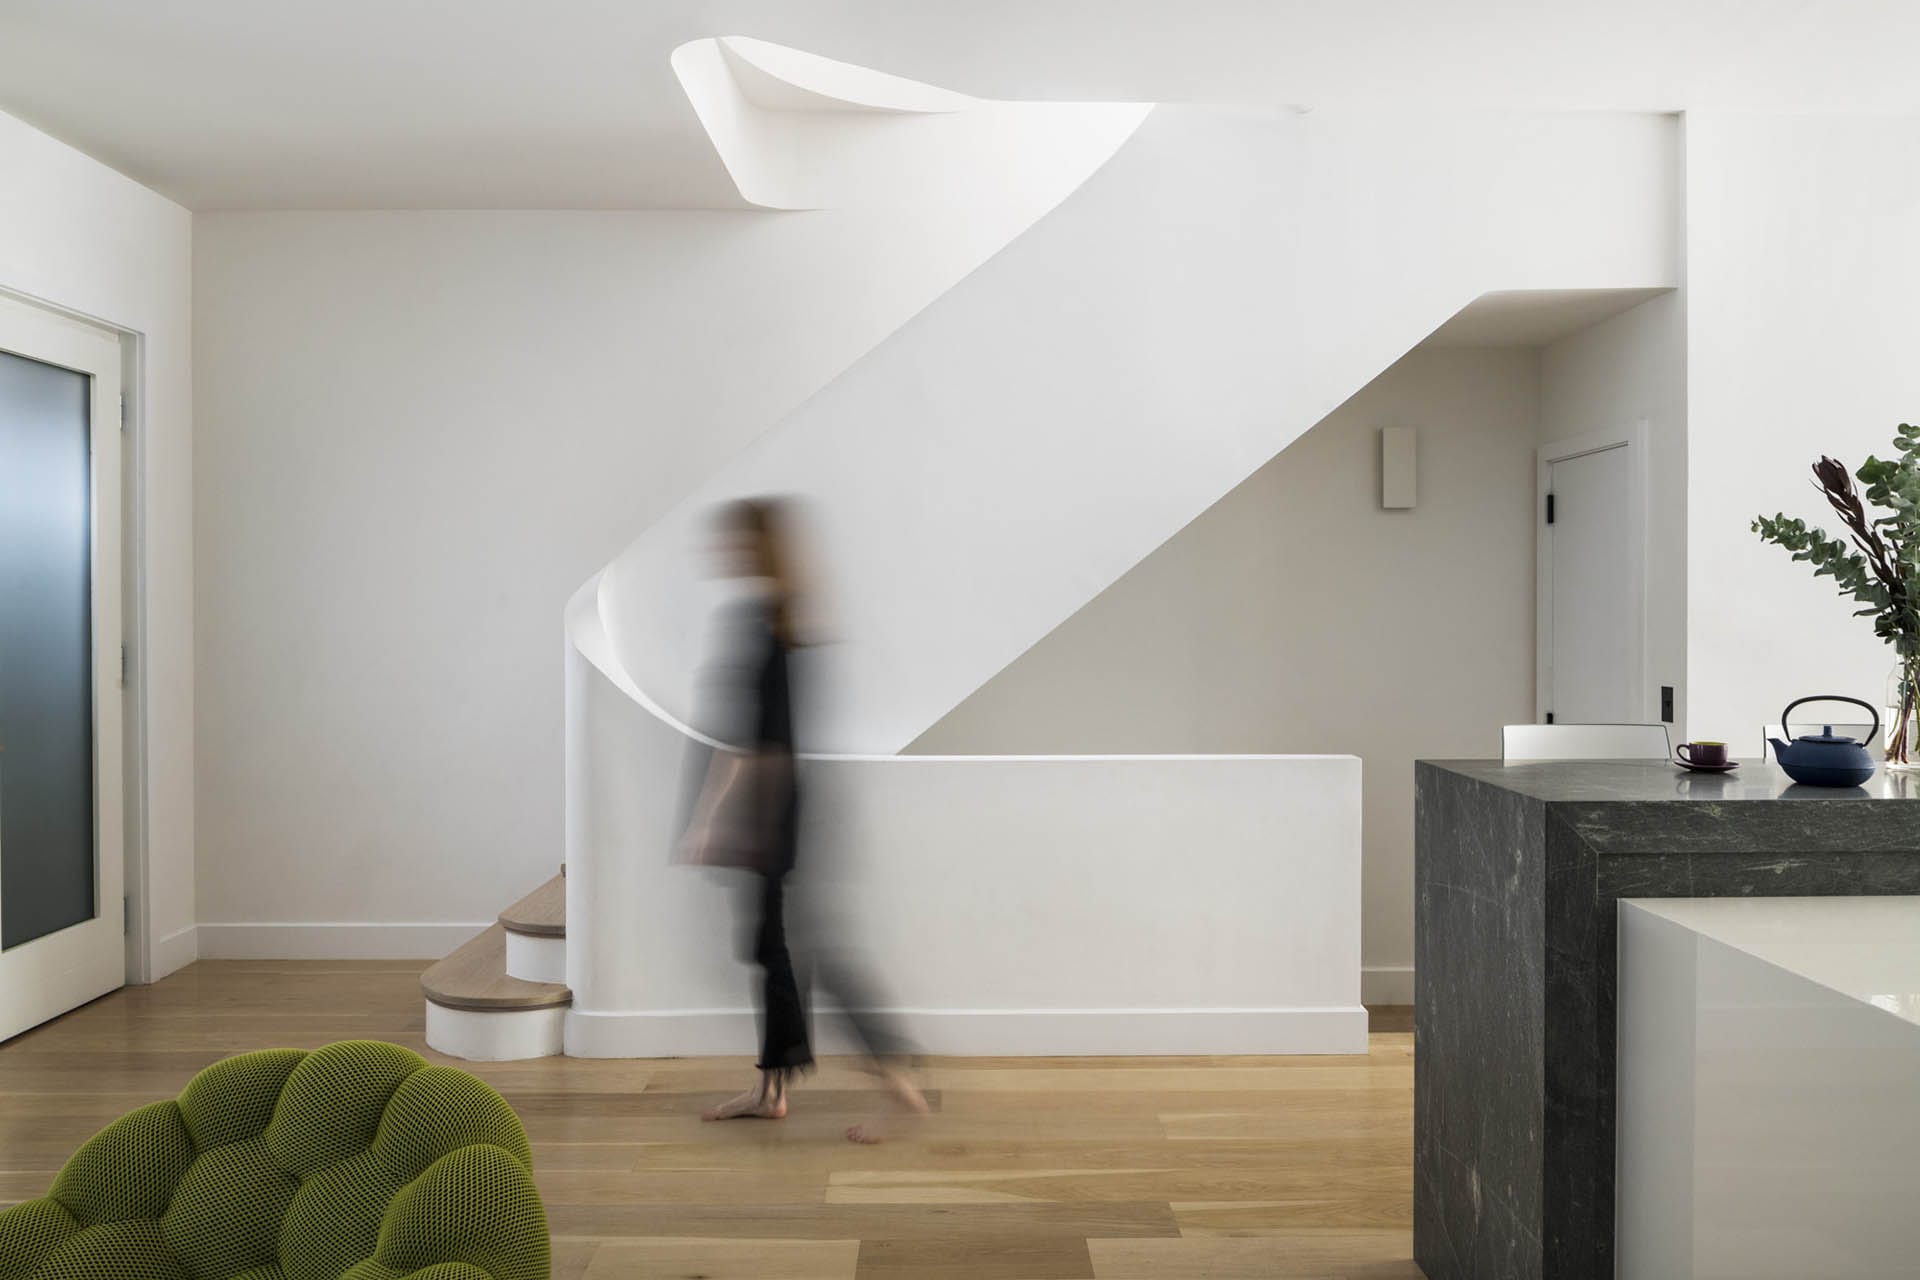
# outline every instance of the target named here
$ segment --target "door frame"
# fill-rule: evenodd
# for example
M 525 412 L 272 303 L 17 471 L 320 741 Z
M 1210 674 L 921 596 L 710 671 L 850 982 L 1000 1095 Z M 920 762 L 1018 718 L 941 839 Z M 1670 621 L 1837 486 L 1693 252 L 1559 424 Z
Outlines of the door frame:
M 1628 449 L 1628 571 L 1632 618 L 1629 629 L 1633 644 L 1627 660 L 1636 692 L 1633 715 L 1643 722 L 1658 722 L 1658 709 L 1647 686 L 1648 654 L 1647 620 L 1648 490 L 1647 465 L 1649 420 L 1641 419 L 1618 427 L 1598 430 L 1542 444 L 1537 450 L 1535 506 L 1536 540 L 1536 722 L 1543 722 L 1551 707 L 1553 684 L 1553 610 L 1554 598 L 1552 534 L 1545 515 L 1553 464 L 1619 447 Z
M 0 1035 L 10 1035 L 120 986 L 128 980 L 129 863 L 138 847 L 129 837 L 130 783 L 139 773 L 127 767 L 128 702 L 122 673 L 126 641 L 125 509 L 130 485 L 122 463 L 124 353 L 119 332 L 10 293 L 0 293 L 0 348 L 32 360 L 76 371 L 89 376 L 90 605 L 94 804 L 94 917 L 11 949 L 4 955 L 20 963 L 25 981 L 0 984 Z

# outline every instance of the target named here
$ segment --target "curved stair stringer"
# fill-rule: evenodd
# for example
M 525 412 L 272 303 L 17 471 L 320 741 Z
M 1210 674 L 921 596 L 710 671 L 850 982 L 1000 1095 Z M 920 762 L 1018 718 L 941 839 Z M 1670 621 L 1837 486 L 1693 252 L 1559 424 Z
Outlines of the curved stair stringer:
M 576 988 L 591 994 L 566 1015 L 565 1051 L 576 1056 L 668 1056 L 691 1051 L 674 1034 L 685 1031 L 687 1013 L 738 1007 L 740 976 L 730 940 L 737 930 L 727 895 L 715 891 L 711 878 L 673 865 L 671 847 L 693 764 L 720 745 L 664 709 L 631 681 L 614 652 L 603 622 L 604 572 L 581 588 L 566 607 L 566 778 L 567 906 L 570 919 L 583 923 L 566 934 L 567 970 Z M 639 1010 L 675 1009 L 679 1018 L 646 1019 Z M 687 946 L 689 936 L 709 939 L 711 946 Z M 653 920 L 671 920 L 672 928 L 651 927 Z
M 689 720 L 707 596 L 699 580 L 706 513 L 726 498 L 767 491 L 808 499 L 838 635 L 833 702 L 817 729 L 820 750 L 883 754 L 901 750 L 1030 646 L 1477 297 L 1498 292 L 1674 286 L 1668 208 L 1646 201 L 1671 137 L 1659 120 L 1494 120 L 1466 146 L 1453 122 L 1324 122 L 1280 114 L 1160 107 L 1121 152 L 1063 204 L 816 393 L 634 541 L 604 572 L 604 628 L 627 676 L 670 714 Z

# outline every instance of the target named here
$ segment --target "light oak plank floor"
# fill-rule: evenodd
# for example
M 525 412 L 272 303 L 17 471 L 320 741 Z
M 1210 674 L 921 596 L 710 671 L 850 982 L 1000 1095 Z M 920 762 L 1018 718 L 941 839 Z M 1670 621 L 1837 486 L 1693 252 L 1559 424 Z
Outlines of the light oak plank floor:
M 936 1114 L 882 1147 L 851 1146 L 841 1132 L 873 1102 L 868 1080 L 847 1061 L 832 1060 L 797 1090 L 789 1120 L 702 1125 L 698 1113 L 750 1079 L 750 1058 L 460 1064 L 499 1088 L 526 1122 L 554 1234 L 554 1275 L 562 1280 L 699 1277 L 715 1280 L 876 1280 L 881 1277 L 1134 1280 L 1224 1276 L 1284 1280 L 1401 1280 L 1422 1275 L 1411 1262 L 1412 1032 L 1405 1010 L 1376 1011 L 1369 1054 L 1350 1058 L 935 1059 L 923 1073 Z M 270 1046 L 312 1047 L 349 1037 L 388 1039 L 445 1062 L 425 1047 L 417 962 L 200 962 L 152 987 L 125 989 L 0 1046 L 0 1205 L 43 1194 L 63 1160 L 97 1128 L 136 1105 L 176 1093 L 197 1070 L 228 1054 Z

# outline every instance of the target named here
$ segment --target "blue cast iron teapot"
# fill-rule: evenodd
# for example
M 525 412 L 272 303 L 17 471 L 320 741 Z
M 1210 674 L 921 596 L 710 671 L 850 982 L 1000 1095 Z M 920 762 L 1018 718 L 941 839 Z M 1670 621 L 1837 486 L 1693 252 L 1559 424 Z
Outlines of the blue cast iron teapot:
M 1777 761 L 1785 773 L 1796 782 L 1811 786 L 1850 787 L 1866 783 L 1875 773 L 1875 764 L 1866 747 L 1880 730 L 1880 718 L 1876 708 L 1861 699 L 1835 695 L 1802 698 L 1788 705 L 1780 720 L 1782 733 L 1791 732 L 1788 728 L 1791 712 L 1804 703 L 1822 701 L 1846 702 L 1868 710 L 1874 721 L 1865 743 L 1833 732 L 1831 726 L 1826 726 L 1821 734 L 1799 736 L 1789 743 L 1776 738 L 1770 740 Z

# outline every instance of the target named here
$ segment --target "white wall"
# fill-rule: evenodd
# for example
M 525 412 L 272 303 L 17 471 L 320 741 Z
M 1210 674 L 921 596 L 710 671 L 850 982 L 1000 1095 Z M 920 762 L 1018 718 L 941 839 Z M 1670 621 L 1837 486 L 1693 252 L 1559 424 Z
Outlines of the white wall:
M 1645 423 L 1647 444 L 1646 681 L 1642 714 L 1649 720 L 1658 719 L 1660 686 L 1675 687 L 1674 741 L 1685 741 L 1687 677 L 1686 622 L 1687 381 L 1685 294 L 1675 290 L 1549 345 L 1542 351 L 1540 437 L 1542 443 Z M 1726 740 L 1746 743 L 1749 735 L 1742 734 Z
M 123 381 L 135 407 L 144 499 L 144 671 L 136 674 L 144 697 L 149 768 L 145 784 L 148 889 L 146 929 L 150 975 L 158 978 L 193 959 L 195 808 L 194 784 L 193 429 L 191 342 L 191 221 L 188 211 L 4 113 L 0 118 L 0 288 L 69 310 L 139 337 L 130 347 L 134 362 Z
M 439 934 L 399 928 L 317 947 L 435 955 L 555 871 L 561 860 L 562 607 L 571 593 L 629 538 L 826 375 L 867 347 L 921 299 L 874 281 L 835 281 L 799 220 L 752 214 L 203 214 L 196 220 L 201 717 L 200 917 L 212 952 L 285 948 L 288 923 L 447 924 Z
M 1534 442 L 1540 401 L 1539 354 L 1529 349 L 1422 349 L 1399 361 L 979 690 L 913 745 L 915 752 L 1351 752 L 1364 758 L 1365 950 L 1370 999 L 1411 1001 L 1413 759 L 1497 754 L 1500 723 L 1530 718 L 1533 693 Z M 1383 426 L 1418 427 L 1418 506 L 1405 512 L 1379 509 L 1377 432 Z
M 1831 585 L 1749 531 L 1752 517 L 1784 510 L 1837 530 L 1837 523 L 1811 485 L 1808 467 L 1824 452 L 1856 468 L 1869 452 L 1887 453 L 1895 425 L 1920 413 L 1920 120 L 1694 116 L 1687 119 L 1689 429 L 1688 572 L 1689 723 L 1694 734 L 1747 742 L 1795 696 L 1837 692 L 1880 702 L 1893 656 Z
M 1055 204 L 1131 133 L 1146 109 L 996 104 L 989 120 L 933 138 L 913 183 L 890 203 L 798 215 L 735 213 L 496 213 L 200 214 L 195 223 L 199 410 L 201 937 L 209 954 L 438 955 L 552 872 L 561 859 L 562 605 L 617 549 L 761 432 Z M 1010 177 L 1005 158 L 1025 147 L 1048 158 Z

